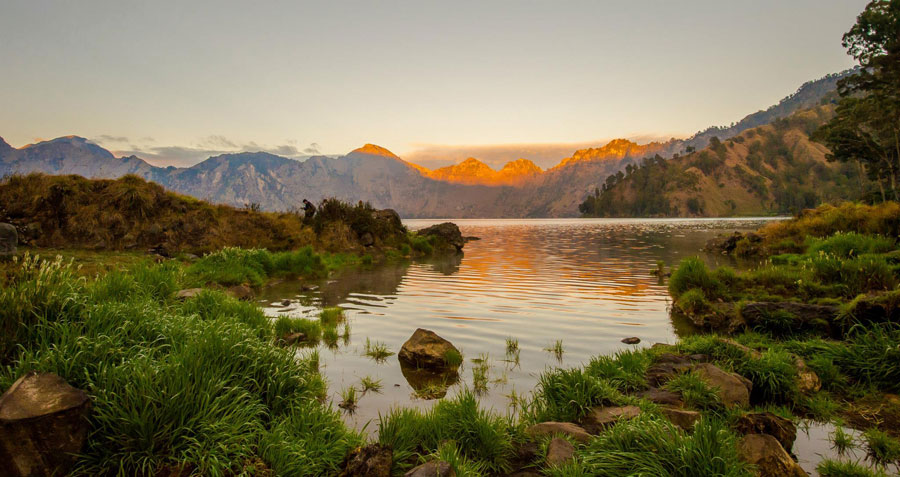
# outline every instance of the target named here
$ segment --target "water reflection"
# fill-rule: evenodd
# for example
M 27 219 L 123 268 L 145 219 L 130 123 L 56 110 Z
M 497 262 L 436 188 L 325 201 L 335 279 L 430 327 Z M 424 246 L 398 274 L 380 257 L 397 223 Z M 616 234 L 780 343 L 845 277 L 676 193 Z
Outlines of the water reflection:
M 673 342 L 677 336 L 693 332 L 689 321 L 670 316 L 666 285 L 651 273 L 659 259 L 671 266 L 686 256 L 698 255 L 706 241 L 719 233 L 758 228 L 759 220 L 470 220 L 458 221 L 464 235 L 482 238 L 467 244 L 464 256 L 419 263 L 397 263 L 344 272 L 317 283 L 318 290 L 302 291 L 300 282 L 284 282 L 267 290 L 264 295 L 268 315 L 314 316 L 322 306 L 340 306 L 346 310 L 351 330 L 346 343 L 333 348 L 320 347 L 321 361 L 336 403 L 340 392 L 368 376 L 385 382 L 382 394 L 367 393 L 347 421 L 360 428 L 393 406 L 430 406 L 434 401 L 416 398 L 436 390 L 437 394 L 456 392 L 462 386 L 473 386 L 472 370 L 463 370 L 453 379 L 422 376 L 400 366 L 395 358 L 380 363 L 365 357 L 365 339 L 383 342 L 395 353 L 416 328 L 427 328 L 454 343 L 468 360 L 483 355 L 487 358 L 490 380 L 481 402 L 503 413 L 510 404 L 507 395 L 532 391 L 539 374 L 549 367 L 578 365 L 597 355 L 629 347 L 619 341 L 625 337 L 638 336 L 643 347 L 658 342 Z M 518 364 L 512 367 L 504 358 L 507 337 L 518 340 Z M 711 264 L 727 263 L 725 257 L 700 254 Z M 551 350 L 560 339 L 564 350 L 558 361 Z M 411 221 L 406 224 L 413 229 L 429 225 L 428 221 Z

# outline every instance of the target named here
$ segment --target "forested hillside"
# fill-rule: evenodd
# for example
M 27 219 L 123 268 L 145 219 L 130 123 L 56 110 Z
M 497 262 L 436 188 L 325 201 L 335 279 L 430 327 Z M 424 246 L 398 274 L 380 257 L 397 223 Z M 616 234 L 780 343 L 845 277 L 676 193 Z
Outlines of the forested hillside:
M 736 216 L 788 214 L 832 200 L 861 198 L 869 188 L 868 180 L 862 175 L 858 164 L 827 162 L 828 148 L 809 139 L 812 133 L 834 115 L 834 105 L 827 99 L 824 104 L 746 131 L 724 142 L 712 136 L 709 146 L 702 150 L 667 160 L 659 156 L 644 159 L 639 164 L 626 166 L 625 171 L 608 177 L 604 184 L 578 207 L 585 216 L 608 217 L 641 216 Z

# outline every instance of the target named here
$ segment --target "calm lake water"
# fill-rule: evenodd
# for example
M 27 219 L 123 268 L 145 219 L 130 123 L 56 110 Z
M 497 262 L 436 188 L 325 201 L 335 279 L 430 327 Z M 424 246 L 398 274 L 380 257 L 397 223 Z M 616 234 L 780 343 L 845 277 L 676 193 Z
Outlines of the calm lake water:
M 355 412 L 346 414 L 347 422 L 361 429 L 368 424 L 367 431 L 377 430 L 377 416 L 394 406 L 431 406 L 434 401 L 419 396 L 435 392 L 407 370 L 406 376 L 395 354 L 380 363 L 364 355 L 366 339 L 385 344 L 394 354 L 418 327 L 432 330 L 458 347 L 466 358 L 457 382 L 448 389 L 449 396 L 472 383 L 473 359 L 485 358 L 490 365 L 487 390 L 482 397 L 482 404 L 502 413 L 509 411 L 509 394 L 531 392 L 539 374 L 547 368 L 585 364 L 591 357 L 630 347 L 620 340 L 634 336 L 641 339 L 641 346 L 674 342 L 678 335 L 691 332 L 690 324 L 673 322 L 668 310 L 670 302 L 665 285 L 650 273 L 660 259 L 670 266 L 686 256 L 701 255 L 712 264 L 727 258 L 699 252 L 707 240 L 721 233 L 755 229 L 770 219 L 686 220 L 659 219 L 653 220 L 566 220 L 456 220 L 464 235 L 481 238 L 466 245 L 463 256 L 448 260 L 381 265 L 361 270 L 348 270 L 317 283 L 318 290 L 303 293 L 299 282 L 286 282 L 267 288 L 262 298 L 267 314 L 315 317 L 323 306 L 341 306 L 346 312 L 351 335 L 334 346 L 319 345 L 318 350 L 335 404 L 341 401 L 340 392 L 368 376 L 382 381 L 382 392 L 363 395 Z M 518 357 L 506 354 L 506 338 L 518 340 Z M 412 220 L 404 222 L 411 229 L 417 229 L 440 221 Z M 548 350 L 558 339 L 563 343 L 561 357 Z

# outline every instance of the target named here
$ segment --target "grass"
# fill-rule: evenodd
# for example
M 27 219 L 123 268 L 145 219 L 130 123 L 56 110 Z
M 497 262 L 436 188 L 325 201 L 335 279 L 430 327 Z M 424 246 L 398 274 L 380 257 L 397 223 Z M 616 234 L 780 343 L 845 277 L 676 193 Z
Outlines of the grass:
M 330 408 L 320 403 L 327 388 L 311 357 L 297 357 L 292 350 L 272 346 L 277 330 L 255 305 L 235 300 L 220 292 L 208 291 L 183 302 L 176 302 L 169 292 L 181 286 L 178 270 L 172 266 L 144 264 L 134 272 L 111 272 L 92 282 L 81 277 L 66 263 L 26 257 L 0 290 L 3 322 L 19 346 L 9 351 L 0 370 L 0 389 L 8 388 L 16 378 L 33 369 L 57 374 L 92 396 L 91 434 L 72 475 L 151 475 L 166 464 L 183 464 L 205 475 L 240 474 L 243 463 L 259 459 L 276 473 L 301 468 L 295 475 L 319 475 L 335 472 L 347 450 L 361 442 L 361 437 L 345 428 Z M 13 313 L 26 319 L 9 321 Z
M 383 362 L 390 356 L 394 354 L 385 343 L 377 341 L 372 342 L 367 336 L 364 350 L 364 354 L 369 357 L 378 362 Z
M 665 384 L 666 389 L 680 394 L 686 406 L 701 410 L 706 410 L 719 411 L 723 409 L 723 405 L 718 388 L 712 387 L 705 382 L 700 375 L 694 372 L 688 372 L 677 375 Z
M 711 298 L 718 298 L 722 292 L 722 284 L 710 272 L 706 264 L 698 257 L 693 257 L 683 260 L 673 272 L 670 278 L 668 287 L 671 295 L 677 300 L 681 295 L 690 290 L 696 289 L 702 292 L 705 297 Z
M 626 350 L 617 352 L 614 356 L 599 356 L 592 358 L 586 368 L 588 373 L 593 376 L 607 381 L 621 392 L 634 392 L 643 390 L 647 388 L 645 373 L 652 360 L 651 354 L 643 350 Z
M 879 470 L 873 470 L 857 463 L 845 461 L 841 461 L 830 459 L 824 459 L 817 465 L 816 470 L 821 477 L 887 477 L 887 474 Z
M 612 383 L 596 377 L 585 370 L 578 368 L 559 369 L 542 373 L 539 377 L 533 399 L 523 411 L 525 420 L 531 422 L 556 421 L 563 421 L 576 422 L 595 406 L 621 404 L 625 401 L 624 397 Z
M 302 333 L 304 336 L 303 341 L 316 343 L 322 338 L 322 329 L 320 323 L 317 321 L 301 318 L 294 318 L 284 315 L 278 317 L 274 324 L 274 330 L 277 337 L 282 338 L 293 333 Z
M 544 348 L 544 350 L 554 355 L 558 361 L 562 360 L 564 352 L 564 348 L 562 340 L 556 340 L 555 342 L 551 343 L 548 347 Z
M 345 315 L 343 309 L 336 307 L 327 307 L 322 310 L 319 315 L 320 321 L 323 326 L 329 326 L 333 327 L 345 320 Z
M 458 350 L 454 349 L 448 349 L 445 353 L 443 357 L 445 362 L 447 366 L 453 368 L 457 367 L 461 365 L 463 361 L 463 356 Z
M 340 407 L 350 412 L 354 411 L 356 409 L 359 399 L 359 391 L 355 387 L 352 386 L 345 388 L 341 391 L 341 395 L 342 401 L 337 405 Z
M 842 425 L 836 425 L 832 434 L 831 435 L 831 439 L 833 444 L 833 448 L 837 451 L 839 455 L 844 455 L 849 451 L 855 448 L 856 445 L 852 434 L 846 432 Z
M 785 350 L 769 349 L 758 358 L 750 358 L 739 361 L 735 366 L 737 372 L 750 380 L 753 384 L 751 394 L 751 400 L 755 402 L 769 402 L 779 404 L 792 403 L 799 393 L 797 385 L 797 372 L 793 356 Z
M 519 344 L 518 339 L 511 337 L 507 337 L 505 341 L 505 347 L 507 355 L 513 355 L 519 353 Z
M 361 379 L 360 383 L 362 388 L 362 392 L 366 393 L 370 391 L 377 393 L 381 393 L 383 388 L 382 380 L 378 379 L 377 380 L 369 376 L 366 376 Z
M 478 359 L 473 359 L 474 365 L 472 368 L 473 380 L 473 389 L 477 395 L 487 393 L 490 367 L 489 356 L 485 354 L 481 354 Z
M 900 440 L 889 435 L 884 431 L 878 429 L 872 428 L 863 433 L 863 439 L 866 444 L 868 454 L 874 462 L 882 466 L 900 462 Z

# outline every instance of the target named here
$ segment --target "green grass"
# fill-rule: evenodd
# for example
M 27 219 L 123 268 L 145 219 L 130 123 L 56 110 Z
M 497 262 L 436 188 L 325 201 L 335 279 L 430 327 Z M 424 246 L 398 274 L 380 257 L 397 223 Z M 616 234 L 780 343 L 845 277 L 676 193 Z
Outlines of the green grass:
M 866 444 L 868 455 L 877 463 L 882 466 L 895 463 L 900 463 L 900 440 L 889 435 L 884 431 L 878 429 L 872 428 L 863 433 L 863 439 Z
M 359 399 L 359 391 L 355 387 L 351 386 L 346 388 L 341 391 L 341 395 L 342 401 L 338 405 L 342 408 L 348 411 L 353 411 L 356 409 Z
M 364 353 L 367 356 L 378 362 L 383 362 L 390 356 L 394 354 L 385 343 L 377 341 L 373 342 L 368 338 L 366 338 Z
M 839 232 L 826 238 L 812 239 L 808 247 L 807 253 L 814 254 L 820 253 L 834 255 L 843 258 L 848 258 L 865 254 L 878 254 L 890 252 L 894 249 L 895 243 L 894 239 L 886 236 L 861 234 L 855 232 L 843 233 Z
M 593 376 L 607 381 L 622 392 L 634 392 L 646 389 L 647 385 L 645 374 L 652 361 L 650 353 L 643 350 L 627 350 L 618 352 L 612 356 L 599 356 L 592 358 L 586 368 L 587 372 Z
M 873 470 L 855 462 L 841 461 L 830 459 L 824 459 L 817 465 L 816 470 L 821 477 L 887 477 L 887 474 L 879 470 Z
M 737 362 L 735 369 L 738 373 L 749 379 L 753 384 L 750 398 L 755 402 L 769 402 L 778 404 L 795 402 L 799 393 L 797 385 L 797 372 L 793 356 L 784 350 L 769 349 L 758 358 L 748 358 Z
M 831 435 L 831 439 L 833 444 L 833 448 L 837 451 L 839 455 L 844 455 L 849 451 L 856 448 L 855 440 L 851 434 L 846 432 L 841 424 L 836 424 L 833 432 Z
M 270 278 L 278 276 L 292 276 L 321 277 L 327 275 L 328 267 L 322 256 L 314 252 L 311 247 L 305 247 L 295 251 L 273 252 L 262 249 L 245 249 L 234 247 L 228 247 L 206 255 L 189 266 L 186 271 L 189 280 L 198 284 L 217 284 L 226 286 L 241 284 L 247 284 L 257 287 L 262 285 Z
M 565 352 L 562 340 L 557 340 L 551 344 L 543 350 L 552 354 L 556 357 L 557 361 L 561 361 Z
M 135 272 L 114 272 L 91 282 L 79 277 L 65 264 L 28 259 L 29 263 L 18 268 L 0 291 L 4 319 L 13 311 L 24 318 L 11 330 L 20 346 L 12 350 L 0 372 L 0 389 L 8 388 L 16 378 L 33 369 L 57 374 L 92 396 L 91 433 L 73 475 L 150 475 L 166 464 L 184 464 L 204 475 L 240 474 L 242 464 L 257 458 L 277 472 L 301 468 L 294 475 L 319 475 L 334 472 L 348 449 L 362 441 L 358 435 L 346 428 L 328 407 L 320 404 L 325 395 L 325 383 L 312 360 L 271 344 L 276 336 L 275 325 L 256 307 L 210 290 L 182 303 L 173 301 L 169 292 L 183 279 L 176 268 L 166 265 L 141 265 Z
M 478 359 L 473 359 L 474 365 L 472 366 L 473 384 L 473 390 L 478 394 L 484 394 L 488 388 L 489 375 L 490 367 L 489 356 L 485 354 L 481 354 Z
M 507 355 L 513 355 L 519 352 L 519 344 L 518 339 L 511 337 L 507 337 L 505 341 L 505 347 Z
M 344 321 L 345 317 L 344 310 L 338 307 L 327 307 L 320 312 L 319 317 L 322 325 L 327 327 L 330 326 L 332 327 Z
M 523 410 L 523 416 L 526 421 L 538 422 L 549 421 L 576 421 L 582 417 L 595 406 L 621 404 L 625 402 L 625 398 L 611 382 L 594 376 L 584 369 L 573 368 L 571 369 L 559 369 L 542 373 L 539 377 L 532 401 L 528 404 L 528 409 Z
M 700 375 L 694 372 L 688 372 L 679 374 L 668 381 L 664 386 L 667 390 L 681 394 L 683 400 L 686 406 L 701 410 L 709 410 L 718 411 L 723 409 L 723 405 L 718 388 L 710 386 L 704 381 Z
M 457 367 L 461 365 L 463 361 L 463 357 L 461 353 L 454 349 L 448 349 L 445 353 L 443 357 L 445 362 L 448 367 Z
M 321 339 L 322 335 L 322 329 L 320 323 L 317 321 L 301 318 L 294 318 L 284 315 L 277 317 L 274 326 L 275 336 L 280 338 L 293 333 L 299 332 L 305 336 L 304 341 L 315 343 Z
M 680 298 L 682 294 L 690 290 L 695 289 L 702 291 L 705 296 L 712 299 L 717 298 L 722 294 L 723 286 L 710 272 L 706 264 L 698 257 L 692 257 L 683 260 L 673 272 L 669 280 L 669 290 L 671 294 L 676 300 Z
M 361 379 L 360 383 L 362 388 L 363 393 L 371 391 L 377 393 L 381 393 L 383 388 L 382 380 L 373 378 L 369 376 L 366 376 Z

